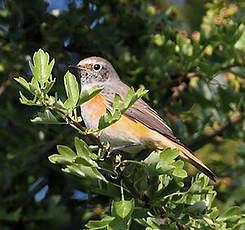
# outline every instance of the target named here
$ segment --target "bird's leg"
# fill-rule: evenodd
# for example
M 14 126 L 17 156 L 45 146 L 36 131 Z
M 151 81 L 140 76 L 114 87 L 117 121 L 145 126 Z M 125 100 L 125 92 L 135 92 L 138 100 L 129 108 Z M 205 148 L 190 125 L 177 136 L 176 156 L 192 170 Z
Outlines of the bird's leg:
M 125 149 L 125 148 L 137 146 L 139 144 L 134 143 L 130 143 L 130 144 L 123 145 L 111 147 L 110 146 L 106 153 L 104 157 L 99 160 L 102 161 L 103 161 L 109 158 L 110 158 L 111 154 L 112 153 L 119 150 Z M 113 180 L 117 180 L 120 176 L 121 172 L 117 166 L 113 171 L 113 172 L 111 176 L 111 177 Z
M 115 152 L 113 151 L 121 150 L 125 148 L 137 146 L 139 144 L 133 143 L 129 143 L 131 144 L 127 144 L 118 146 L 110 147 L 109 150 L 110 153 Z
M 113 171 L 113 172 L 110 176 L 113 180 L 117 180 L 119 177 L 118 167 L 117 169 L 116 167 Z
M 117 146 L 112 147 L 110 146 L 106 153 L 104 157 L 100 159 L 100 161 L 104 161 L 106 159 L 110 158 L 111 154 L 112 153 L 119 150 L 125 149 L 125 148 L 137 146 L 139 144 L 133 143 L 129 143 L 131 144 L 128 144 Z
M 133 147 L 138 145 L 139 144 L 132 143 L 130 144 L 118 146 L 110 147 L 106 157 L 108 158 L 112 152 L 124 149 L 129 147 Z M 111 178 L 115 180 L 117 180 L 119 178 L 122 171 L 120 170 L 118 169 L 120 168 L 115 168 L 113 171 L 114 175 L 111 175 Z
M 131 144 L 127 144 L 118 146 L 110 147 L 107 153 L 107 157 L 106 155 L 107 158 L 110 157 L 110 154 L 116 151 L 124 149 L 129 147 L 133 147 L 139 145 L 135 143 L 129 143 Z

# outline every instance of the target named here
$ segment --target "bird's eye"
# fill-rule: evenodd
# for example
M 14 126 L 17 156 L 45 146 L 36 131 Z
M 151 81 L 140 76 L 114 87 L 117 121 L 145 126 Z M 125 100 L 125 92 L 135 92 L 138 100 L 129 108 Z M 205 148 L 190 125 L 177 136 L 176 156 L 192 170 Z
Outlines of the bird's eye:
M 95 64 L 93 67 L 93 68 L 95 71 L 99 71 L 101 69 L 101 65 L 99 64 Z

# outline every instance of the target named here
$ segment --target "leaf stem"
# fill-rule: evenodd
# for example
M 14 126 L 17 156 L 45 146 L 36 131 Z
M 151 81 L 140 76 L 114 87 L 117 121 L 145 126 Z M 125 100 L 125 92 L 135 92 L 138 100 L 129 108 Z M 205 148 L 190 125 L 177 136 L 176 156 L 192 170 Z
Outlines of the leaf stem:
M 95 140 L 100 148 L 104 148 L 104 146 L 99 139 L 99 136 L 98 136 L 93 133 L 87 133 L 88 129 L 80 124 L 77 120 L 73 120 L 66 112 L 62 110 L 57 108 L 50 105 L 48 105 L 48 108 L 56 112 L 60 113 L 71 123 L 76 127 L 83 132 L 84 132 L 93 139 Z

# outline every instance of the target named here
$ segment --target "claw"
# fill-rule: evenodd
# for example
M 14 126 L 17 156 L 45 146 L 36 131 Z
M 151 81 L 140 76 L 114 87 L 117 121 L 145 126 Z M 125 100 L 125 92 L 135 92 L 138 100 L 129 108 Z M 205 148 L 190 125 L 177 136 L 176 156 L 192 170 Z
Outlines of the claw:
M 111 154 L 112 153 L 119 150 L 125 149 L 125 148 L 137 146 L 139 144 L 132 143 L 130 144 L 124 145 L 111 147 L 111 145 L 103 158 L 99 159 L 100 161 L 104 161 L 106 159 L 110 158 Z
M 110 177 L 115 180 L 119 178 L 119 172 L 118 174 L 117 169 L 114 169 L 113 172 Z M 113 176 L 113 174 L 114 174 L 114 175 Z
M 137 146 L 139 144 L 132 143 L 128 144 L 119 146 L 110 147 L 108 152 L 111 153 L 115 151 L 125 149 L 125 148 Z

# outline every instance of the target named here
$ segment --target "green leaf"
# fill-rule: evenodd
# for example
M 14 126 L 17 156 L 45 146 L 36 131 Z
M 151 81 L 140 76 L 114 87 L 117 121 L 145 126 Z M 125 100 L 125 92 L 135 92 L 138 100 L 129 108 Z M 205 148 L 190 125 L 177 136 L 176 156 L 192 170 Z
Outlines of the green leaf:
M 30 87 L 28 83 L 24 78 L 20 77 L 18 78 L 14 78 L 14 80 L 15 80 L 20 84 L 27 90 L 30 92 L 31 92 Z
M 120 109 L 121 112 L 123 109 L 123 103 L 126 103 L 126 101 L 123 101 L 123 100 L 119 94 L 115 94 L 113 101 L 113 107 L 116 108 Z
M 135 92 L 133 88 L 131 87 L 128 91 L 123 103 L 124 104 L 122 110 L 121 108 L 121 113 L 123 113 L 130 107 L 140 98 L 146 94 L 149 91 L 142 88 L 140 88 Z
M 106 216 L 101 220 L 95 221 L 92 220 L 88 222 L 85 226 L 90 229 L 92 230 L 103 229 L 107 229 L 108 224 L 110 224 L 115 218 L 116 217 Z
M 194 217 L 199 217 L 204 214 L 205 209 L 207 208 L 205 202 L 203 201 L 199 201 L 195 203 L 187 208 L 186 211 Z
M 210 216 L 212 219 L 216 219 L 217 218 L 219 214 L 219 209 L 218 211 L 217 207 L 213 207 L 211 210 Z
M 73 109 L 75 108 L 79 98 L 79 91 L 78 84 L 76 80 L 75 76 L 68 71 L 65 75 L 64 78 L 64 82 L 66 93 L 68 98 L 64 103 L 64 107 L 67 109 Z
M 77 157 L 74 162 L 74 163 L 83 165 L 84 166 L 91 167 L 95 166 L 92 164 L 84 158 L 80 157 Z
M 48 157 L 48 158 L 51 163 L 56 164 L 63 164 L 67 165 L 72 164 L 73 160 L 71 157 L 58 154 L 54 154 Z
M 39 88 L 37 88 L 31 84 L 29 82 L 30 92 L 34 95 L 40 97 L 41 96 L 41 92 L 37 89 Z
M 35 79 L 41 84 L 41 87 L 43 87 L 45 82 L 47 82 L 50 77 L 51 79 L 51 73 L 55 62 L 54 59 L 49 63 L 49 54 L 41 49 L 39 49 L 38 52 L 35 52 L 33 58 L 33 65 L 30 61 L 29 64 Z
M 146 229 L 148 230 L 149 229 L 156 230 L 160 230 L 161 229 L 157 223 L 156 222 L 156 218 L 152 217 L 147 217 L 146 220 L 146 224 L 152 228 L 147 227 Z
M 57 119 L 52 113 L 49 109 L 45 109 L 44 112 L 40 112 L 38 113 L 38 117 L 35 117 L 35 118 L 31 120 L 31 122 L 41 124 L 64 124 L 64 122 L 59 122 Z
M 55 154 L 50 156 L 49 159 L 52 163 L 69 164 L 71 164 L 74 160 L 76 157 L 76 155 L 72 149 L 66 146 L 62 145 L 57 145 L 57 149 L 59 153 L 60 154 Z
M 129 219 L 134 209 L 134 199 L 132 199 L 127 201 L 125 200 L 117 201 L 113 201 L 112 204 L 112 209 L 111 211 L 113 216 L 118 217 L 124 219 Z
M 100 118 L 99 123 L 99 129 L 101 130 L 111 125 L 119 120 L 121 116 L 121 113 L 119 109 L 117 108 L 112 111 L 114 112 L 112 112 L 108 110 L 107 110 L 105 115 Z
M 122 219 L 117 218 L 115 219 L 108 225 L 107 230 L 129 230 L 128 224 Z
M 31 80 L 31 83 L 28 84 L 33 87 L 40 92 L 41 92 L 38 81 L 33 77 Z
M 8 212 L 3 208 L 0 207 L 0 220 L 5 221 L 12 222 L 16 222 L 20 220 L 18 219 L 20 219 L 22 215 L 21 214 L 23 208 L 21 207 L 20 207 L 13 211 L 9 212 Z
M 241 210 L 239 206 L 234 206 L 230 208 L 217 218 L 218 221 L 224 221 L 231 218 L 235 217 L 241 214 Z
M 234 67 L 230 68 L 230 71 L 236 75 L 241 76 L 239 77 L 244 77 L 245 79 L 245 67 L 241 66 L 236 66 L 238 67 Z
M 86 143 L 87 142 L 85 142 L 77 137 L 76 136 L 74 141 L 75 143 L 76 152 L 77 150 L 77 155 L 84 158 L 89 158 L 89 154 L 90 156 L 91 151 Z
M 163 45 L 165 41 L 165 36 L 162 34 L 155 34 L 152 38 L 153 43 L 157 45 L 158 46 L 163 46 Z
M 160 157 L 160 161 L 163 161 L 167 163 L 172 163 L 174 159 L 176 159 L 179 155 L 179 151 L 180 150 L 167 148 L 161 152 Z
M 180 53 L 181 55 L 188 56 L 192 56 L 193 54 L 193 47 L 191 43 L 191 40 L 190 39 L 186 37 L 181 34 L 177 34 L 176 38 L 178 46 L 179 47 L 181 52 Z
M 62 171 L 73 174 L 74 175 L 79 176 L 85 178 L 83 177 L 99 180 L 103 180 L 101 181 L 107 182 L 107 181 L 103 175 L 94 167 L 89 167 L 79 164 L 72 163 L 74 164 L 70 165 L 69 165 Z
M 173 172 L 173 175 L 179 178 L 183 178 L 187 177 L 187 174 L 185 170 L 183 169 L 184 163 L 182 160 L 177 160 L 177 161 L 172 164 L 172 165 L 176 167 Z
M 56 79 L 49 81 L 45 83 L 45 87 L 43 88 L 43 92 L 46 94 L 50 91 L 54 84 L 56 80 Z
M 33 100 L 30 100 L 25 97 L 22 93 L 23 92 L 19 91 L 20 97 L 20 102 L 23 104 L 31 106 L 36 105 L 38 106 L 38 104 L 36 104 L 36 99 L 37 101 L 36 95 Z
M 240 38 L 236 43 L 234 47 L 240 50 L 245 51 L 245 35 L 244 26 L 242 29 L 243 31 Z
M 81 89 L 80 95 L 79 98 L 77 105 L 78 106 L 84 103 L 94 97 L 98 94 L 103 90 L 103 88 L 99 88 L 96 86 L 93 87 L 88 90 Z
M 160 159 L 156 166 L 156 169 L 160 169 L 160 173 L 161 172 L 165 173 L 170 171 L 174 169 L 175 167 L 173 163 L 174 163 L 174 159 L 178 157 L 179 155 L 179 150 L 175 149 L 172 149 L 168 148 L 164 150 L 160 153 Z M 183 172 L 181 172 L 178 170 L 177 169 L 176 174 L 181 173 L 179 174 L 183 175 Z
M 96 162 L 92 160 L 90 156 L 93 154 L 86 143 L 82 140 L 76 137 L 75 138 L 75 146 L 77 154 L 80 158 L 82 158 L 87 161 L 90 165 L 91 167 L 91 165 L 97 167 L 97 163 Z M 82 162 L 81 160 L 80 162 Z
M 57 145 L 57 149 L 59 153 L 60 154 L 66 156 L 68 156 L 72 158 L 76 157 L 76 155 L 72 149 L 66 146 L 62 145 Z
M 184 166 L 184 162 L 182 160 L 178 160 L 174 162 L 173 165 L 178 168 L 183 168 Z
M 116 94 L 115 94 L 112 107 L 113 107 L 112 110 L 113 111 L 107 110 L 105 115 L 100 118 L 99 125 L 99 129 L 101 130 L 111 125 L 116 122 L 121 118 L 121 114 L 123 113 L 131 106 L 141 97 L 147 93 L 147 90 L 145 90 L 141 88 L 136 91 L 138 92 L 135 92 L 133 88 L 130 88 L 128 91 L 126 96 L 124 100 L 122 99 L 120 95 Z
M 184 178 L 187 177 L 187 174 L 185 170 L 181 168 L 175 168 L 173 172 L 173 175 L 180 178 Z
M 160 151 L 158 150 L 154 151 L 144 160 L 144 163 L 152 168 L 155 168 L 160 159 Z

